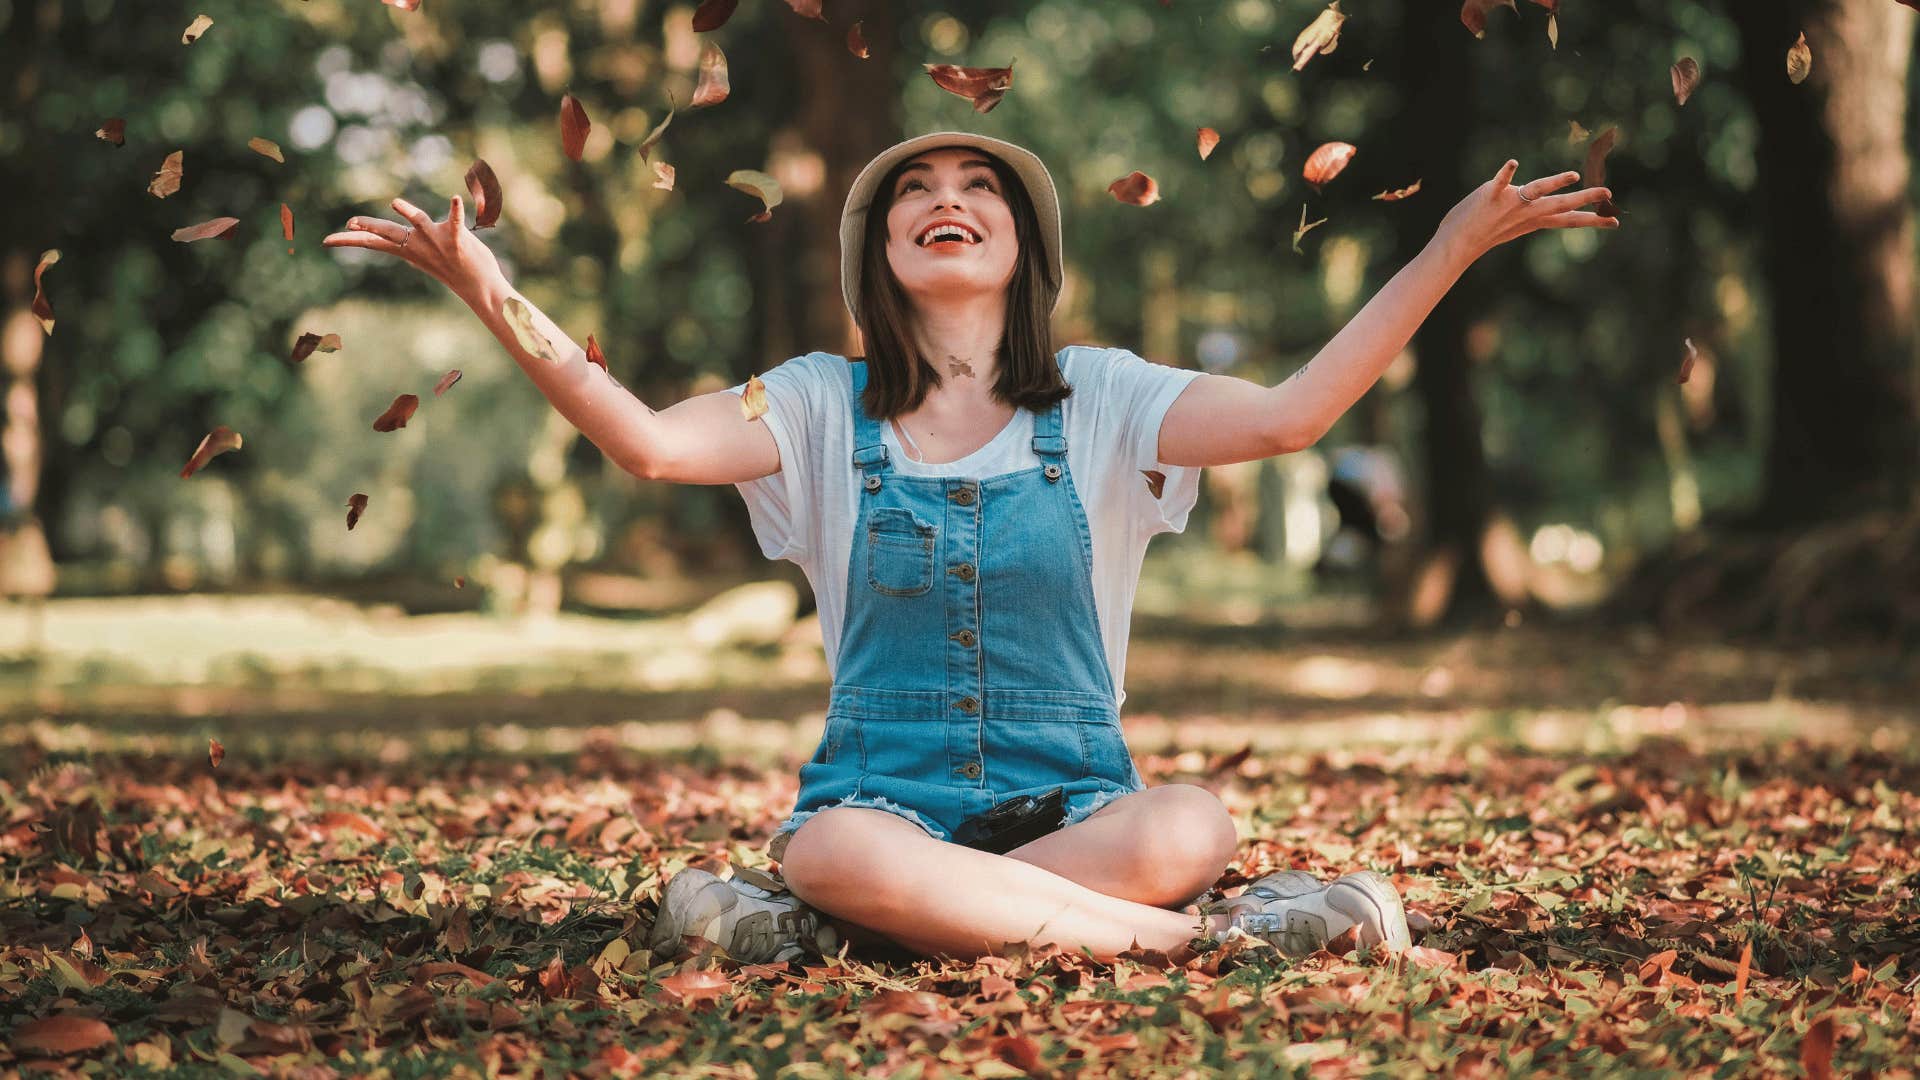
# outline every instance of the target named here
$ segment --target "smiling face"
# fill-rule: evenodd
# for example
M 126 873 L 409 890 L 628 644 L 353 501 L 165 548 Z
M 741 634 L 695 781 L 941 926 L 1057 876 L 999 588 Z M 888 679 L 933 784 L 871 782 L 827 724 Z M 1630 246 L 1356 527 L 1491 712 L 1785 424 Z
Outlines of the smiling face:
M 1005 293 L 1013 276 L 1020 249 L 1013 216 L 1001 178 L 982 152 L 969 148 L 931 150 L 909 160 L 892 180 L 892 201 L 886 216 L 886 258 L 903 291 L 915 307 L 985 293 Z M 944 221 L 951 227 L 944 233 L 935 226 Z

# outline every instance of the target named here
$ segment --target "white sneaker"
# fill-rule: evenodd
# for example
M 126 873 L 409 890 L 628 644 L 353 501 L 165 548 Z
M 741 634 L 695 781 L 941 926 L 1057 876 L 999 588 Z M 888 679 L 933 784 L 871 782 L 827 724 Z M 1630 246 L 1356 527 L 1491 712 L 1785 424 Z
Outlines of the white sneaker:
M 839 936 L 822 914 L 794 897 L 778 877 L 738 866 L 727 880 L 703 870 L 688 867 L 672 878 L 662 894 L 659 912 L 648 936 L 648 946 L 657 958 L 675 959 L 686 952 L 683 937 L 701 937 L 716 944 L 734 959 L 750 963 L 767 963 L 832 955 L 839 947 Z
M 1374 870 L 1346 874 L 1328 885 L 1305 871 L 1289 870 L 1261 877 L 1237 896 L 1204 906 L 1203 914 L 1230 914 L 1230 924 L 1215 936 L 1222 940 L 1238 936 L 1254 938 L 1272 945 L 1288 955 L 1307 955 L 1355 926 L 1360 949 L 1367 950 L 1384 941 L 1391 952 L 1400 952 L 1411 946 L 1411 936 L 1400 897 L 1389 879 Z

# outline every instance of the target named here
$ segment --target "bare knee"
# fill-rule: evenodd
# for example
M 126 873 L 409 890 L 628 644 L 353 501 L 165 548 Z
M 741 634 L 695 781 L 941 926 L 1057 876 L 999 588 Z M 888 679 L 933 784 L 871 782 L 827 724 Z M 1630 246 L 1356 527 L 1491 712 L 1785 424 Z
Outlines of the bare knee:
M 831 807 L 805 820 L 789 840 L 781 862 L 781 873 L 791 892 L 810 905 L 840 915 L 849 898 L 858 897 L 862 906 L 891 904 L 897 877 L 881 871 L 888 861 L 883 851 L 900 843 L 900 829 L 924 836 L 918 828 L 885 812 L 857 807 Z
M 1155 788 L 1155 802 L 1141 829 L 1139 847 L 1142 880 L 1150 885 L 1158 903 L 1184 902 L 1201 893 L 1221 875 L 1237 850 L 1239 842 L 1237 829 L 1229 811 L 1213 793 L 1194 784 L 1171 784 Z

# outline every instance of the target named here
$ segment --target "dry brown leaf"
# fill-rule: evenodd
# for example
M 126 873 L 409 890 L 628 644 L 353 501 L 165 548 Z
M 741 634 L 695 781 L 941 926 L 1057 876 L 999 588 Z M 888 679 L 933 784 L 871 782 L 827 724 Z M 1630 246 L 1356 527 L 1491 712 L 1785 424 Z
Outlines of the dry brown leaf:
M 696 108 L 708 107 L 725 101 L 731 92 L 726 57 L 715 42 L 710 41 L 704 43 L 698 66 L 699 76 L 689 107 Z
M 740 404 L 743 417 L 749 422 L 757 420 L 764 415 L 768 408 L 764 384 L 757 376 L 750 376 L 743 391 Z
M 1794 45 L 1790 47 L 1786 59 L 1788 77 L 1793 84 L 1798 85 L 1809 77 L 1813 60 L 1812 53 L 1804 32 L 1800 32 Z
M 696 32 L 704 33 L 720 28 L 731 18 L 737 8 L 738 0 L 702 0 L 692 16 L 692 29 Z
M 213 19 L 205 14 L 198 14 L 183 32 L 181 39 L 182 43 L 190 45 L 201 37 L 213 24 Z
M 124 134 L 126 121 L 122 118 L 108 118 L 95 133 L 97 137 L 118 147 L 123 146 L 125 141 Z
M 295 232 L 294 215 L 290 206 L 282 202 L 280 210 L 280 216 L 284 237 L 288 243 L 288 254 L 294 254 L 293 244 Z
M 1749 941 L 1744 944 L 1737 966 L 1735 976 L 1735 1008 L 1737 1009 L 1743 1001 L 1749 981 L 1752 963 L 1752 943 Z
M 517 297 L 509 296 L 502 303 L 502 314 L 520 346 L 531 355 L 550 363 L 560 363 L 560 356 L 552 344 L 536 326 L 531 307 Z
M 748 219 L 749 222 L 763 222 L 770 219 L 770 211 L 783 201 L 783 192 L 776 179 L 768 174 L 754 170 L 742 169 L 731 172 L 726 180 L 728 186 L 761 199 L 764 209 L 758 214 Z
M 1155 500 L 1161 498 L 1166 478 L 1164 472 L 1157 470 L 1141 470 L 1148 490 Z
M 1337 141 L 1329 141 L 1316 148 L 1308 158 L 1303 169 L 1304 179 L 1318 191 L 1342 172 L 1357 152 L 1357 148 L 1351 144 Z
M 280 163 L 284 163 L 284 157 L 279 145 L 271 140 L 256 136 L 248 140 L 247 146 L 256 153 Z
M 1826 1013 L 1813 1023 L 1803 1038 L 1800 1049 L 1800 1063 L 1808 1080 L 1832 1080 L 1833 1074 L 1832 1062 L 1835 1040 L 1834 1020 L 1832 1013 Z
M 1421 180 L 1416 179 L 1413 183 L 1403 188 L 1384 191 L 1372 197 L 1375 201 L 1400 201 L 1420 191 L 1421 187 Z
M 724 973 L 710 969 L 687 970 L 661 980 L 658 985 L 672 994 L 680 1003 L 690 1005 L 705 1000 L 716 999 L 725 995 L 733 985 Z
M 639 145 L 638 151 L 644 162 L 650 160 L 649 156 L 651 151 L 663 135 L 674 118 L 677 106 L 669 91 L 669 114 L 656 125 Z
M 608 366 L 603 353 L 597 342 L 596 336 L 590 333 L 586 345 L 586 358 L 589 363 L 599 366 L 603 370 L 608 370 Z
M 1683 57 L 1670 68 L 1673 91 L 1678 105 L 1683 107 L 1690 98 L 1700 82 L 1701 72 L 1699 65 L 1692 57 Z
M 1216 147 L 1220 140 L 1218 132 L 1209 127 L 1199 127 L 1196 132 L 1196 145 L 1199 156 L 1203 161 L 1207 159 Z
M 657 189 L 672 191 L 675 185 L 675 169 L 671 164 L 657 162 L 651 164 L 656 177 L 652 186 Z
M 1465 0 L 1460 15 L 1461 22 L 1477 38 L 1484 38 L 1488 15 L 1494 7 L 1505 6 L 1518 14 L 1518 9 L 1515 0 Z
M 218 768 L 222 763 L 226 754 L 225 747 L 216 738 L 209 738 L 208 756 L 211 767 Z
M 58 249 L 49 249 L 41 254 L 33 274 L 34 294 L 30 307 L 31 312 L 39 321 L 45 334 L 51 335 L 55 324 L 54 312 L 44 290 L 43 275 L 48 268 L 58 263 L 62 256 Z
M 352 531 L 366 509 L 369 499 L 368 495 L 361 493 L 353 493 L 346 504 L 348 511 L 346 521 L 348 531 Z
M 856 20 L 849 29 L 846 38 L 846 46 L 851 54 L 861 59 L 867 59 L 870 55 L 870 50 L 863 34 L 861 20 Z
M 1303 202 L 1300 224 L 1293 233 L 1292 242 L 1293 250 L 1299 254 L 1305 254 L 1299 243 L 1309 231 L 1325 223 L 1327 219 L 1323 218 L 1311 222 L 1307 222 L 1307 208 Z
M 167 156 L 149 184 L 148 191 L 157 197 L 164 198 L 179 191 L 183 177 L 183 150 L 176 150 Z
M 336 830 L 345 829 L 375 840 L 384 838 L 385 834 L 383 830 L 363 814 L 350 811 L 330 811 L 319 814 L 314 820 L 314 826 L 326 830 Z
M 377 432 L 390 432 L 406 426 L 408 420 L 414 415 L 420 400 L 416 394 L 404 393 L 397 396 L 389 407 L 373 423 L 373 429 Z
M 211 430 L 201 441 L 180 474 L 181 478 L 188 478 L 204 466 L 216 455 L 241 449 L 243 444 L 242 436 L 225 425 L 220 425 Z
M 976 112 L 983 114 L 992 110 L 1012 87 L 1013 81 L 1012 60 L 1005 68 L 965 67 L 948 64 L 924 64 L 929 75 L 938 86 L 959 96 L 970 99 Z
M 70 1014 L 60 1014 L 24 1023 L 13 1030 L 9 1041 L 14 1053 L 63 1055 L 87 1052 L 116 1042 L 112 1029 L 98 1019 Z
M 463 375 L 462 369 L 449 369 L 434 386 L 433 394 L 437 397 L 442 395 L 459 381 Z
M 172 239 L 179 242 L 193 242 L 206 239 L 224 239 L 233 237 L 237 231 L 238 219 L 233 217 L 220 217 L 175 230 L 172 234 Z
M 1342 25 L 1349 16 L 1340 11 L 1338 0 L 1334 1 L 1298 34 L 1292 45 L 1293 71 L 1301 71 L 1315 55 L 1329 55 L 1336 50 Z
M 1689 337 L 1684 340 L 1686 352 L 1675 380 L 1677 384 L 1684 384 L 1689 380 L 1691 372 L 1697 360 L 1697 350 Z
M 570 93 L 565 93 L 560 106 L 559 119 L 563 151 L 567 157 L 576 162 L 580 161 L 591 126 L 590 120 L 582 103 Z
M 1119 201 L 1137 206 L 1147 206 L 1159 200 L 1158 184 L 1149 176 L 1136 170 L 1110 184 L 1107 190 Z
M 820 21 L 826 21 L 822 9 L 822 0 L 787 0 L 788 5 L 796 14 Z
M 497 223 L 503 208 L 503 193 L 496 175 L 488 163 L 482 159 L 476 159 L 465 173 L 464 179 L 475 214 L 474 230 L 491 227 Z

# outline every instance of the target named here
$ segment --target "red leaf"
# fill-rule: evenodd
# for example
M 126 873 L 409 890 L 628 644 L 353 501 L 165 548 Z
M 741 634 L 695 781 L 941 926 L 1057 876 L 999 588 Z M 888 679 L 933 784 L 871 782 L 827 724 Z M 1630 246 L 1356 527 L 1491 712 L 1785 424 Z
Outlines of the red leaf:
M 739 0 L 703 0 L 694 13 L 692 20 L 692 29 L 697 32 L 709 32 L 722 26 L 733 16 Z
M 34 294 L 31 304 L 31 312 L 41 323 L 44 333 L 51 335 L 55 323 L 55 317 L 49 301 L 45 296 L 42 277 L 47 268 L 57 263 L 61 257 L 61 252 L 57 249 L 50 249 L 42 253 L 34 271 Z
M 465 180 L 475 212 L 475 229 L 490 227 L 496 224 L 503 207 L 503 193 L 495 173 L 483 159 L 476 159 L 465 174 Z
M 1744 945 L 1736 968 L 1735 979 L 1735 1005 L 1736 1009 L 1743 1002 L 1751 971 L 1752 959 L 1752 945 L 1750 940 Z
M 846 38 L 846 45 L 849 51 L 858 58 L 865 59 L 869 58 L 870 51 L 862 31 L 862 21 L 857 20 L 851 25 Z
M 241 449 L 243 442 L 241 435 L 224 425 L 219 425 L 205 436 L 180 474 L 181 478 L 188 478 L 201 468 L 213 457 L 221 453 Z
M 363 814 L 349 811 L 329 811 L 318 815 L 314 820 L 314 825 L 319 828 L 329 830 L 345 829 L 359 833 L 371 839 L 382 839 L 385 835 L 381 829 Z
M 289 255 L 294 253 L 293 242 L 295 233 L 294 216 L 293 212 L 288 204 L 282 203 L 280 211 L 281 222 L 284 236 L 289 245 L 288 250 Z
M 209 738 L 209 755 L 210 767 L 218 768 L 223 761 L 226 753 L 224 746 L 217 739 Z
M 63 1055 L 84 1052 L 115 1042 L 115 1036 L 109 1026 L 97 1019 L 66 1014 L 60 1014 L 25 1023 L 14 1029 L 11 1039 L 12 1049 L 16 1052 Z
M 204 222 L 175 230 L 172 234 L 172 239 L 183 243 L 212 238 L 221 239 L 233 237 L 237 229 L 238 219 L 233 217 L 220 217 Z
M 1196 133 L 1196 143 L 1199 156 L 1203 161 L 1207 159 L 1220 141 L 1220 137 L 1216 130 L 1209 127 L 1200 127 Z
M 727 64 L 724 54 L 714 42 L 706 41 L 699 60 L 699 77 L 689 106 L 699 108 L 718 104 L 726 100 L 730 93 L 730 84 Z
M 1142 474 L 1145 478 L 1147 487 L 1153 498 L 1157 499 L 1161 497 L 1166 476 L 1163 472 L 1156 470 L 1141 470 Z
M 1686 352 L 1675 380 L 1677 384 L 1685 384 L 1689 380 L 1691 372 L 1697 360 L 1697 350 L 1689 337 L 1684 340 Z
M 586 348 L 586 358 L 588 362 L 599 366 L 604 370 L 608 370 L 607 363 L 594 335 L 590 333 Z
M 787 0 L 788 5 L 795 13 L 805 17 L 821 21 L 826 21 L 822 9 L 822 0 Z
M 1517 14 L 1519 9 L 1513 0 L 1465 0 L 1460 15 L 1463 25 L 1478 38 L 1484 38 L 1487 17 L 1492 8 L 1499 6 L 1506 6 Z
M 1136 170 L 1110 184 L 1107 189 L 1118 201 L 1138 206 L 1146 206 L 1158 201 L 1159 195 L 1156 182 L 1149 176 Z
M 126 122 L 123 118 L 108 118 L 95 133 L 98 138 L 111 143 L 117 147 L 124 146 L 124 134 Z
M 346 505 L 348 509 L 347 520 L 347 531 L 352 531 L 368 505 L 368 496 L 363 493 L 354 493 L 350 497 Z
M 1801 1043 L 1800 1060 L 1808 1080 L 1833 1080 L 1832 1062 L 1835 1040 L 1833 1016 L 1829 1013 L 1820 1017 L 1808 1030 Z
M 450 369 L 439 381 L 436 385 L 433 392 L 436 397 L 441 396 L 461 379 L 463 374 L 461 369 Z
M 1690 98 L 1701 80 L 1701 70 L 1697 61 L 1690 57 L 1683 57 L 1670 68 L 1673 91 L 1678 105 L 1683 107 Z
M 992 110 L 1013 86 L 1012 60 L 1008 66 L 1003 68 L 964 67 L 948 64 L 925 64 L 927 72 L 936 84 L 952 93 L 970 99 L 976 112 L 983 114 Z
M 661 980 L 659 985 L 668 991 L 685 1004 L 693 1004 L 703 1000 L 717 999 L 725 994 L 731 987 L 731 982 L 723 973 L 712 970 L 688 970 Z
M 559 117 L 563 149 L 567 157 L 576 162 L 580 162 L 591 124 L 583 105 L 571 93 L 563 94 Z
M 378 432 L 389 432 L 406 426 L 407 421 L 412 417 L 419 404 L 419 398 L 412 394 L 400 394 L 382 415 L 373 422 L 373 429 Z
M 1304 179 L 1318 191 L 1343 171 L 1358 150 L 1350 143 L 1331 141 L 1320 145 L 1309 157 L 1303 170 Z
M 332 353 L 343 347 L 340 335 L 331 333 L 324 335 L 319 335 L 309 332 L 303 332 L 295 342 L 289 358 L 294 362 L 302 362 L 316 351 Z

